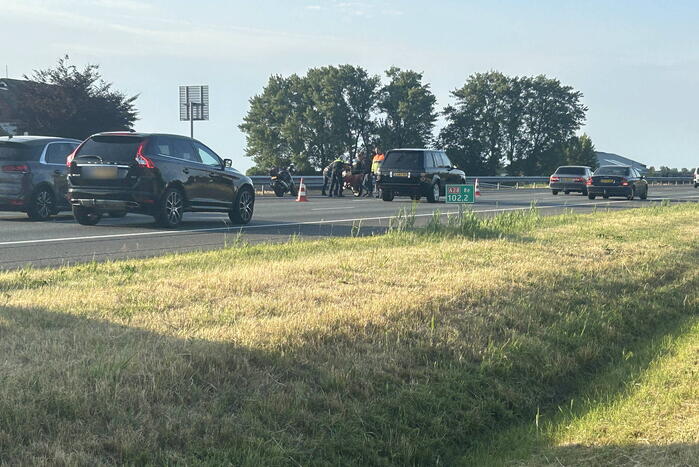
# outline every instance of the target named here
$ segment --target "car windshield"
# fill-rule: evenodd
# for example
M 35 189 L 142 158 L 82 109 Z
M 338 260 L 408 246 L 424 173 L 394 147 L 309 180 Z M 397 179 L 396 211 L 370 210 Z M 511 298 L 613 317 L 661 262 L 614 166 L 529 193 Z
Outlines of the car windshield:
M 621 167 L 607 166 L 605 167 L 601 167 L 595 171 L 594 175 L 600 175 L 621 176 L 629 176 L 629 167 Z
M 382 168 L 391 169 L 423 169 L 423 152 L 419 151 L 390 151 L 384 160 Z
M 9 142 L 0 142 L 0 160 L 5 161 L 24 161 L 28 160 L 29 156 L 29 148 L 26 146 L 21 144 Z
M 585 168 L 581 167 L 560 167 L 556 170 L 555 174 L 560 175 L 584 175 L 587 173 L 586 172 Z
M 143 138 L 130 136 L 111 136 L 96 136 L 89 139 L 81 148 L 75 157 L 88 156 L 99 156 L 102 162 L 133 162 L 135 156 L 139 145 L 143 140 Z

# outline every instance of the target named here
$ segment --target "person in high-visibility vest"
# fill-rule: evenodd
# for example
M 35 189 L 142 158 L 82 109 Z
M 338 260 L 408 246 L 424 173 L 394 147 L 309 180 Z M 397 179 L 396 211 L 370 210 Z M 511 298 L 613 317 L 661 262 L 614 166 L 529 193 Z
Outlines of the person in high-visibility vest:
M 383 162 L 386 157 L 378 146 L 374 148 L 374 155 L 372 159 L 371 171 L 373 175 L 373 179 L 374 183 L 373 184 L 376 198 L 380 196 L 377 184 L 374 182 L 379 174 L 380 169 Z

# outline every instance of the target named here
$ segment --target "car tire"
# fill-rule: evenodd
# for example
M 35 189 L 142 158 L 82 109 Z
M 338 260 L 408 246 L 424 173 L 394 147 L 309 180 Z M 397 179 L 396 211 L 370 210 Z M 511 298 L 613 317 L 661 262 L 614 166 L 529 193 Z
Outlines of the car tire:
M 33 220 L 48 220 L 55 212 L 56 206 L 55 197 L 52 191 L 46 187 L 42 187 L 34 192 L 30 200 L 27 212 L 28 217 Z
M 126 216 L 127 215 L 127 211 L 112 211 L 108 213 L 109 217 L 114 218 L 122 218 Z
M 565 195 L 569 195 L 570 193 L 570 191 L 569 190 L 565 190 L 564 193 Z
M 552 195 L 558 195 L 559 191 L 557 190 L 552 190 Z
M 279 197 L 283 197 L 285 192 L 283 188 L 275 185 L 273 188 L 273 190 L 276 196 Z
M 699 188 L 699 183 L 695 183 L 694 186 L 695 190 L 697 188 Z
M 593 200 L 597 199 L 596 198 L 596 195 L 590 194 L 588 193 L 587 195 L 588 199 Z
M 635 196 L 635 188 L 632 187 L 632 188 L 628 196 L 627 195 L 627 200 L 634 200 Z
M 429 203 L 438 203 L 440 200 L 440 187 L 439 182 L 435 182 L 431 187 L 430 191 L 427 193 L 426 198 Z
M 74 217 L 77 222 L 82 225 L 91 226 L 96 225 L 102 219 L 102 214 L 92 208 L 88 208 L 83 206 L 72 206 L 72 212 Z
M 155 219 L 158 224 L 159 225 L 166 228 L 176 228 L 181 224 L 184 212 L 184 197 L 182 193 L 178 188 L 171 187 L 166 189 L 161 198 L 156 212 Z
M 254 211 L 254 204 L 255 200 L 254 191 L 247 184 L 239 189 L 232 207 L 229 213 L 229 218 L 233 224 L 247 224 L 251 221 Z
M 642 194 L 638 197 L 642 200 L 646 200 L 648 195 L 648 192 L 647 187 Z
M 609 199 L 610 196 L 606 194 L 605 194 L 601 196 L 605 199 Z
M 421 195 L 411 195 L 411 200 L 416 201 L 420 201 L 421 197 Z
M 581 192 L 582 196 L 587 196 L 588 194 L 587 190 L 584 190 Z
M 387 189 L 383 189 L 382 188 L 381 193 L 382 200 L 388 202 L 393 201 L 394 197 L 394 195 L 392 191 Z

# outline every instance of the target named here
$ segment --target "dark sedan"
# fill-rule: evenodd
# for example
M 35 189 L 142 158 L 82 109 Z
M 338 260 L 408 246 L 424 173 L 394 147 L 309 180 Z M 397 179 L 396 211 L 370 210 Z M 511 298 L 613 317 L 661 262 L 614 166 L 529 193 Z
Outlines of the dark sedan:
M 619 197 L 624 197 L 631 201 L 637 196 L 641 199 L 646 199 L 648 195 L 648 183 L 644 176 L 639 173 L 635 168 L 628 166 L 602 166 L 595 171 L 592 177 L 588 180 L 587 185 L 588 198 L 592 200 L 597 196 L 601 196 L 606 199 L 612 196 Z
M 66 157 L 80 144 L 78 140 L 54 137 L 32 136 L 17 136 L 15 137 L 0 137 L 0 210 L 26 212 L 31 219 L 44 220 L 62 210 L 69 210 L 70 206 L 66 199 Z
M 550 176 L 550 188 L 553 195 L 557 195 L 562 190 L 566 195 L 572 192 L 579 192 L 586 196 L 587 192 L 587 182 L 592 175 L 592 169 L 587 166 L 562 166 L 557 168 L 556 172 Z

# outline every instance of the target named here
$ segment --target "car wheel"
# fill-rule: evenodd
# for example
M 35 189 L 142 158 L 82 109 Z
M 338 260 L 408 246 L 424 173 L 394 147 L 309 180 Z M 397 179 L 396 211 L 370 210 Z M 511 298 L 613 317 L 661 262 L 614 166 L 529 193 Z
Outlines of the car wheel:
M 570 191 L 569 190 L 565 190 L 564 193 L 565 195 L 569 195 L 570 193 Z
M 697 188 L 699 188 L 699 183 L 695 183 L 694 186 L 695 190 Z
M 635 197 L 635 188 L 632 187 L 632 188 L 628 196 L 627 195 L 627 200 L 633 200 Z
M 102 215 L 94 209 L 81 206 L 73 206 L 72 209 L 73 215 L 77 222 L 82 225 L 92 226 L 97 224 L 101 219 Z
M 582 196 L 587 196 L 588 194 L 587 190 L 584 190 L 581 192 Z
M 255 198 L 253 190 L 249 186 L 240 187 L 232 208 L 229 212 L 229 219 L 235 224 L 248 224 L 251 220 L 253 215 Z
M 381 196 L 383 200 L 388 202 L 393 201 L 394 197 L 394 195 L 392 191 L 387 189 L 382 189 L 381 192 Z
M 163 227 L 170 228 L 175 228 L 181 224 L 184 211 L 184 197 L 179 189 L 171 187 L 166 190 L 161 198 L 155 218 L 157 223 Z
M 552 190 L 552 195 L 558 195 L 559 191 L 557 190 Z
M 110 218 L 122 218 L 126 216 L 128 212 L 124 211 L 112 211 L 108 213 Z
M 605 199 L 609 199 L 609 195 L 605 194 L 601 196 Z
M 411 195 L 411 199 L 414 201 L 419 201 L 421 199 L 421 195 Z
M 438 182 L 435 182 L 432 186 L 430 191 L 428 192 L 426 197 L 428 202 L 431 203 L 436 203 L 440 201 L 440 186 Z
M 639 196 L 641 200 L 646 200 L 648 195 L 648 191 L 647 188 L 646 188 L 643 193 Z
M 277 197 L 283 197 L 284 195 L 284 190 L 282 187 L 276 186 L 272 189 L 274 189 L 274 192 Z
M 51 217 L 55 212 L 55 200 L 54 195 L 50 189 L 44 187 L 38 190 L 33 194 L 29 204 L 27 213 L 29 218 L 33 220 L 45 220 Z
M 587 194 L 588 199 L 592 200 L 596 199 L 596 195 L 590 194 L 588 192 L 588 196 Z

